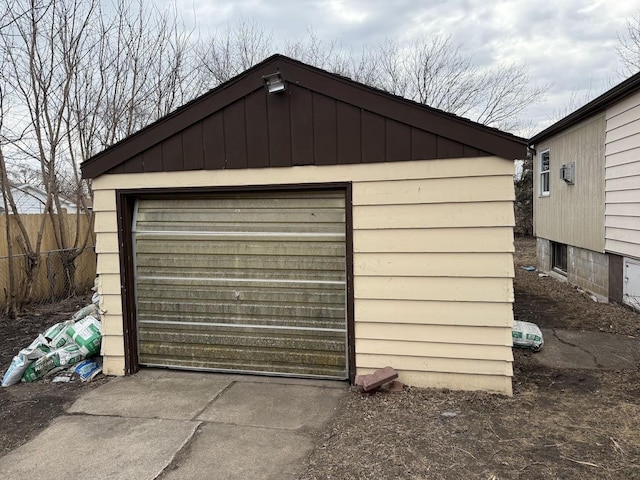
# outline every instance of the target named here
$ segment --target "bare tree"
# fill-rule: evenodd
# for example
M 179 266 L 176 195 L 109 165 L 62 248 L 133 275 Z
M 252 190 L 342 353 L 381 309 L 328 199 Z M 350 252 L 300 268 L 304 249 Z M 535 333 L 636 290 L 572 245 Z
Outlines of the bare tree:
M 143 0 L 131 1 L 117 0 L 110 16 L 103 12 L 95 19 L 99 24 L 99 43 L 95 46 L 96 54 L 80 73 L 86 77 L 76 95 L 81 103 L 83 117 L 77 120 L 84 125 L 78 132 L 83 132 L 84 157 L 116 142 L 173 110 L 201 92 L 202 88 L 196 81 L 197 66 L 191 57 L 190 35 L 179 22 L 177 12 L 170 10 L 161 11 Z M 98 139 L 98 143 L 91 144 L 86 141 Z
M 308 28 L 304 39 L 288 40 L 284 43 L 283 53 L 288 56 L 323 69 L 331 69 L 338 61 L 342 47 L 338 40 L 324 41 L 312 28 Z
M 562 119 L 585 105 L 599 94 L 599 91 L 595 90 L 590 86 L 588 90 L 581 91 L 577 90 L 572 90 L 565 102 L 565 103 L 553 111 L 549 116 L 548 123 L 552 124 Z
M 242 19 L 233 25 L 229 24 L 225 29 L 210 33 L 210 38 L 199 42 L 196 46 L 197 60 L 203 75 L 208 78 L 209 87 L 211 88 L 226 81 L 264 59 L 275 52 L 273 42 L 273 35 L 253 21 Z
M 620 76 L 627 77 L 640 71 L 640 10 L 636 14 L 626 21 L 626 31 L 621 34 L 617 33 L 619 44 L 616 49 L 617 54 L 622 64 L 623 71 Z
M 475 64 L 473 56 L 463 53 L 461 45 L 455 44 L 451 38 L 437 35 L 422 37 L 408 44 L 388 39 L 376 45 L 366 46 L 357 51 L 344 47 L 338 40 L 324 41 L 311 29 L 304 39 L 280 43 L 256 24 L 244 20 L 222 32 L 217 32 L 209 39 L 200 43 L 198 60 L 214 86 L 241 72 L 274 51 L 280 50 L 302 61 L 352 79 L 448 112 L 467 117 L 481 123 L 505 129 L 516 129 L 520 123 L 520 116 L 525 109 L 542 98 L 550 86 L 532 84 L 525 65 L 511 64 L 483 68 Z
M 381 87 L 393 94 L 405 97 L 409 96 L 408 92 L 410 80 L 406 74 L 405 69 L 405 60 L 403 57 L 401 45 L 397 41 L 390 39 L 386 39 L 377 45 L 377 54 L 379 59 Z
M 515 228 L 515 233 L 528 236 L 533 235 L 533 177 L 534 173 L 533 162 L 533 156 L 530 152 L 522 162 L 521 170 L 514 180 L 515 194 L 514 210 L 516 223 Z
M 24 238 L 21 245 L 31 260 L 33 272 L 37 272 L 45 224 L 49 222 L 60 252 L 70 294 L 74 288 L 75 261 L 88 243 L 91 233 L 79 227 L 84 218 L 92 223 L 92 213 L 89 208 L 90 187 L 81 178 L 78 166 L 80 162 L 169 112 L 199 93 L 195 64 L 191 56 L 189 33 L 182 29 L 175 11 L 161 11 L 140 0 L 136 3 L 117 0 L 110 11 L 102 11 L 100 0 L 0 0 L 0 10 L 5 12 L 1 24 L 5 26 L 0 32 L 0 54 L 5 61 L 0 77 L 0 86 L 15 107 L 11 120 L 1 127 L 0 136 L 6 146 L 1 167 L 8 182 L 7 164 L 19 165 L 37 165 L 42 183 L 47 195 L 43 219 L 35 239 Z M 61 199 L 71 197 L 78 206 L 78 212 L 73 219 L 63 213 Z M 68 221 L 76 221 L 74 236 Z M 18 218 L 15 206 L 11 212 Z M 23 297 L 28 297 L 29 286 Z
M 513 129 L 518 126 L 519 116 L 525 108 L 538 101 L 549 87 L 544 85 L 533 85 L 528 76 L 526 66 L 513 64 L 482 68 L 474 64 L 472 56 L 463 53 L 460 45 L 455 44 L 451 38 L 436 35 L 417 39 L 408 46 L 403 46 L 393 41 L 387 40 L 377 47 L 379 63 L 384 74 L 380 79 L 381 88 L 436 108 L 475 120 L 481 123 L 505 129 Z
M 3 142 L 0 140 L 0 188 L 2 192 L 3 207 L 3 211 L 5 222 L 5 240 L 7 244 L 7 271 L 8 279 L 7 291 L 4 292 L 7 306 L 6 310 L 9 318 L 15 318 L 16 312 L 15 277 L 13 247 L 13 234 L 10 215 L 10 205 L 15 203 L 11 194 L 10 183 L 7 174 L 6 162 L 3 153 Z M 0 86 L 0 130 L 2 127 L 4 116 L 4 92 Z M 3 61 L 0 65 L 3 68 Z

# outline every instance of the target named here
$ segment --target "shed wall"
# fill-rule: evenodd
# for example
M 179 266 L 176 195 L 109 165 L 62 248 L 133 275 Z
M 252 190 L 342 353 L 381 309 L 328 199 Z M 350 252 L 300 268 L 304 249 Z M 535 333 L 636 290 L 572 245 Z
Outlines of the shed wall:
M 125 367 L 116 210 L 116 189 L 302 184 L 330 182 L 352 182 L 356 364 L 358 375 L 389 365 L 400 371 L 400 380 L 413 385 L 462 389 L 482 389 L 510 394 L 512 370 L 511 333 L 513 292 L 513 163 L 496 157 L 353 165 L 305 166 L 283 168 L 102 175 L 94 180 L 99 287 L 103 309 L 107 311 L 103 322 L 104 338 L 105 374 L 123 375 Z
M 605 184 L 606 197 L 605 226 L 605 247 L 607 251 L 630 257 L 640 258 L 640 91 L 628 97 L 609 108 L 606 113 Z
M 604 252 L 604 167 L 605 116 L 603 112 L 557 135 L 541 141 L 535 145 L 536 153 L 534 183 L 534 234 L 538 237 L 598 252 Z M 540 153 L 547 149 L 550 153 L 550 192 L 548 196 L 540 196 Z M 575 162 L 575 185 L 569 185 L 559 178 L 561 165 Z

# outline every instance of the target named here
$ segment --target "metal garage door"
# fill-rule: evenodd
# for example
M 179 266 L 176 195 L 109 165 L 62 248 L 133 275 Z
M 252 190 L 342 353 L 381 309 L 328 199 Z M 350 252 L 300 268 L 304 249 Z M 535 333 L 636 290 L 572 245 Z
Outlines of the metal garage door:
M 139 361 L 141 365 L 257 373 L 347 378 L 345 197 L 342 191 L 276 192 L 226 195 L 213 198 L 161 199 L 142 199 L 137 202 L 133 228 L 135 259 Z

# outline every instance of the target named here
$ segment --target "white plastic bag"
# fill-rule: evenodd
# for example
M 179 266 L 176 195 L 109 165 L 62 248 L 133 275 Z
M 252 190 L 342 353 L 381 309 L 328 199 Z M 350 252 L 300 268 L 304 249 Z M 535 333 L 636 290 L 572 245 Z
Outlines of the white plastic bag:
M 47 339 L 45 339 L 43 335 L 39 335 L 29 346 L 21 350 L 13 359 L 2 379 L 1 387 L 7 387 L 15 384 L 19 382 L 27 368 L 31 365 L 33 361 L 38 359 L 44 356 L 50 352 L 50 348 Z
M 100 320 L 100 311 L 95 303 L 91 303 L 76 312 L 71 318 L 72 322 L 76 322 L 90 315 Z
M 542 332 L 536 324 L 530 322 L 514 321 L 512 329 L 512 339 L 514 347 L 527 348 L 537 352 L 542 348 L 544 344 Z

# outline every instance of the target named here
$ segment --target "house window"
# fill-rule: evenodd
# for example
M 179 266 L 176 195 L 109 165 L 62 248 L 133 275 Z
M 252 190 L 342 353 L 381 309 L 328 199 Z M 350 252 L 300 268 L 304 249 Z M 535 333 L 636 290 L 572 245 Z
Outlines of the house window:
M 550 191 L 550 153 L 548 148 L 547 150 L 540 152 L 540 195 L 543 196 L 549 195 Z
M 552 250 L 552 268 L 556 271 L 565 275 L 567 274 L 567 245 L 561 243 L 551 242 Z

